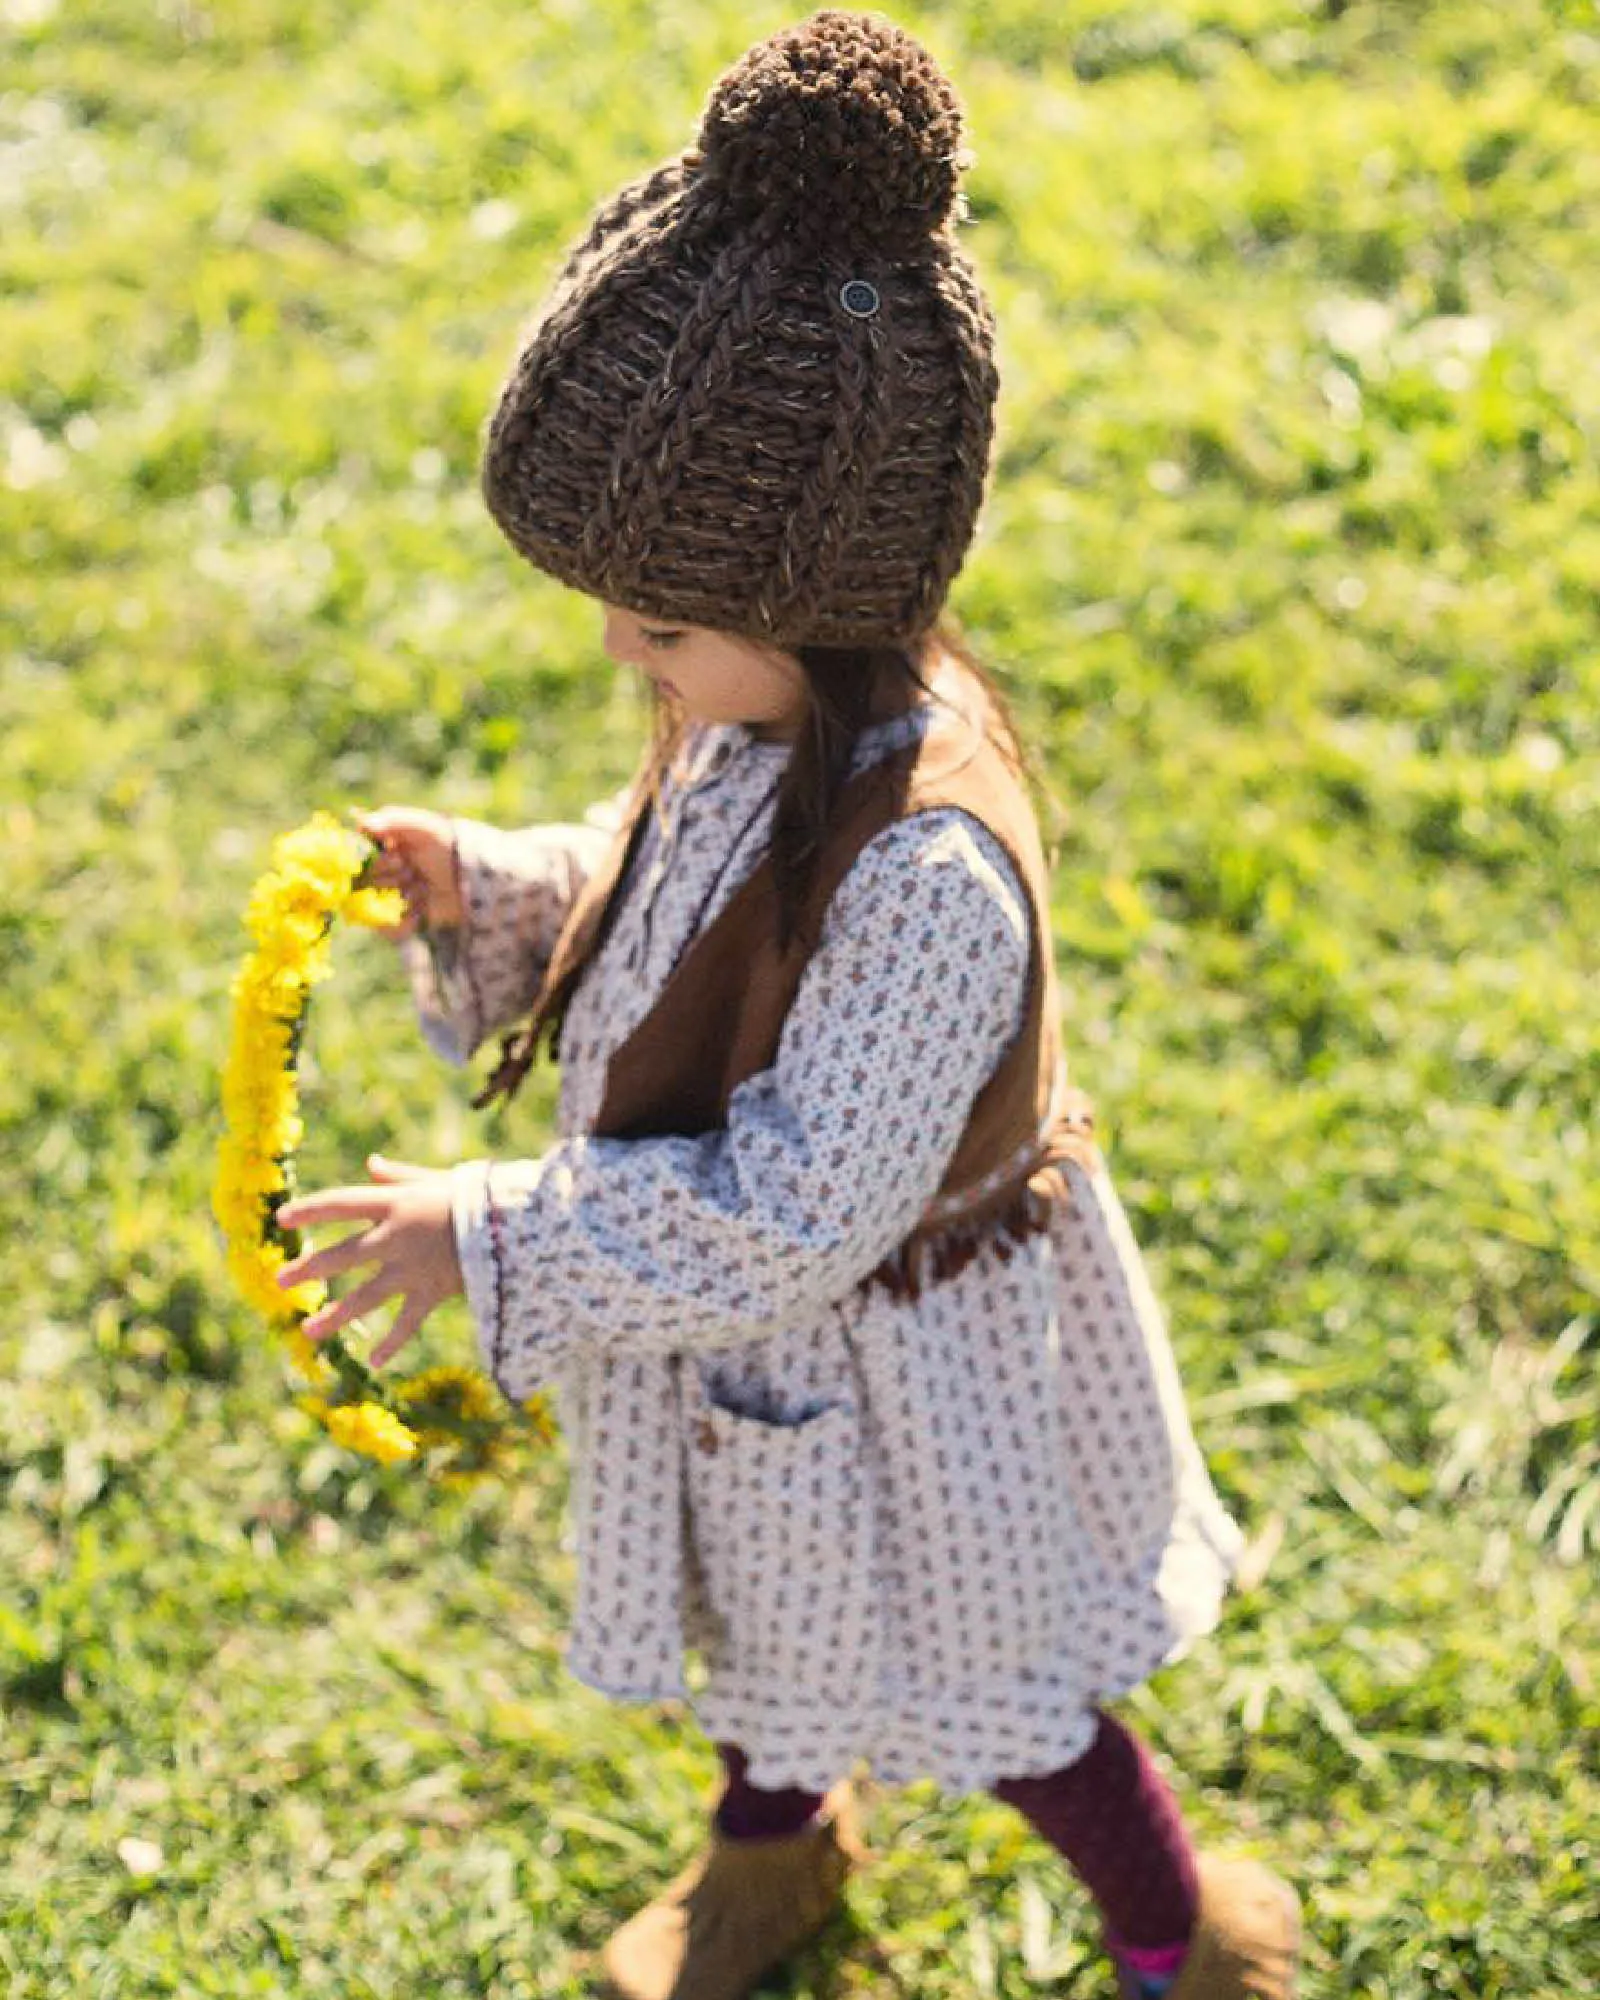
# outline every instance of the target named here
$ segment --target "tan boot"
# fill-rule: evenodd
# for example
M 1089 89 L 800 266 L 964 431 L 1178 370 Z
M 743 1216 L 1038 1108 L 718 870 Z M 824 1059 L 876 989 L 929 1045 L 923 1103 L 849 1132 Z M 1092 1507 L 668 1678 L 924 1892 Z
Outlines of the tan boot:
M 713 1828 L 708 1848 L 659 1895 L 612 1936 L 600 1955 L 608 1990 L 620 2000 L 744 2000 L 763 1975 L 824 1924 L 839 1904 L 847 1875 L 867 1858 L 856 1828 L 851 1787 L 845 1782 L 828 1793 L 814 1822 L 795 1835 L 751 1840 L 726 1840 Z
M 1163 2000 L 1293 2000 L 1300 1939 L 1300 1907 L 1294 1890 L 1259 1862 L 1243 1858 L 1226 1858 L 1202 1853 L 1198 1858 L 1201 1912 L 1182 1970 Z

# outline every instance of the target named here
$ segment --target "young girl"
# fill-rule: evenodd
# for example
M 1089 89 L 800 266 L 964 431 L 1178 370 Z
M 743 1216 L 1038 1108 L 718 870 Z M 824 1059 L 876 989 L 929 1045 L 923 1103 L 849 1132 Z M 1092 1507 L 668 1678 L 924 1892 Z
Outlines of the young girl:
M 1097 1901 L 1125 2000 L 1290 1995 L 1298 1946 L 1297 1898 L 1260 1863 L 1195 1853 L 1174 1796 L 1137 1736 L 1103 1708 L 1214 1627 L 1241 1546 L 1192 1436 L 1163 1318 L 1060 1048 L 1046 868 L 1005 704 L 939 615 L 978 515 L 997 387 L 989 308 L 955 237 L 961 113 L 950 85 L 917 42 L 877 18 L 828 11 L 751 49 L 715 87 L 696 143 L 600 210 L 527 336 L 490 425 L 483 478 L 489 509 L 520 553 L 602 605 L 606 649 L 656 683 L 656 731 L 631 785 L 583 824 L 505 832 L 397 807 L 370 816 L 384 878 L 407 891 L 404 945 L 429 1040 L 458 1062 L 531 1009 L 484 1095 L 510 1095 L 548 1034 L 561 1057 L 560 1140 L 542 1156 L 427 1171 L 373 1159 L 373 1184 L 298 1198 L 282 1220 L 368 1224 L 293 1264 L 284 1281 L 377 1268 L 307 1325 L 313 1338 L 398 1295 L 382 1363 L 446 1296 L 465 1289 L 486 1363 L 510 1397 L 552 1386 L 570 1449 L 578 1588 L 567 1662 L 617 1700 L 691 1699 L 727 1771 L 704 1852 L 606 1946 L 606 1979 L 628 2000 L 736 2000 L 827 1918 L 862 1853 L 844 1774 L 865 1757 L 881 1779 L 996 1792 L 1061 1853 Z M 691 1698 L 684 1649 L 705 1666 Z

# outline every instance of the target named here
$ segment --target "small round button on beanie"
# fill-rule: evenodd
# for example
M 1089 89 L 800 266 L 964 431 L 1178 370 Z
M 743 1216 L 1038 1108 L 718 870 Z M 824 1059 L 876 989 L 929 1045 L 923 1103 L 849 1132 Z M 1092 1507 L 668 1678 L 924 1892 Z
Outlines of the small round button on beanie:
M 523 340 L 488 427 L 481 483 L 489 510 L 515 549 L 537 568 L 585 592 L 658 620 L 703 625 L 784 646 L 907 643 L 933 624 L 972 538 L 989 461 L 997 383 L 990 309 L 956 238 L 962 111 L 951 84 L 918 41 L 880 16 L 827 10 L 750 48 L 712 89 L 695 145 L 624 188 L 596 213 Z

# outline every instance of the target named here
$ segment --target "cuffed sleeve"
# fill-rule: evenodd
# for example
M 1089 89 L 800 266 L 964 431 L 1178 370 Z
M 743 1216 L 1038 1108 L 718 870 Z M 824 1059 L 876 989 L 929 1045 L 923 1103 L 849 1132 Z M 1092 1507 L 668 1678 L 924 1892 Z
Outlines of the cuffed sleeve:
M 904 1238 L 939 1185 L 977 1095 L 1022 1023 L 1029 951 L 1027 902 L 1004 851 L 980 822 L 952 807 L 900 819 L 864 848 L 831 903 L 821 936 L 786 1020 L 774 1064 L 732 1092 L 726 1129 L 697 1136 L 629 1140 L 576 1135 L 538 1158 L 457 1168 L 456 1224 L 465 1284 L 487 1366 L 507 1394 L 520 1400 L 581 1351 L 611 1344 L 662 1352 L 735 1345 L 817 1315 L 861 1279 Z
M 462 818 L 451 821 L 463 921 L 458 928 L 417 934 L 401 945 L 403 960 L 425 1040 L 445 1060 L 463 1065 L 487 1037 L 508 1026 L 532 1004 L 571 904 L 612 843 L 625 792 L 592 808 L 582 824 L 558 824 L 507 831 Z

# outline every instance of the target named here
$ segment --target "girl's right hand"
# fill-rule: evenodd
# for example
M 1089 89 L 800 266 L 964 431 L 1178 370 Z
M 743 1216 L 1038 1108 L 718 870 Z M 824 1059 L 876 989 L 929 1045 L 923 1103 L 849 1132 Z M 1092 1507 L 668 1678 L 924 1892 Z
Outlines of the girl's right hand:
M 404 807 L 387 807 L 354 816 L 358 827 L 378 848 L 370 878 L 374 885 L 400 889 L 407 906 L 401 923 L 383 932 L 396 940 L 412 936 L 421 926 L 433 931 L 458 927 L 465 918 L 457 882 L 452 825 L 445 815 Z

